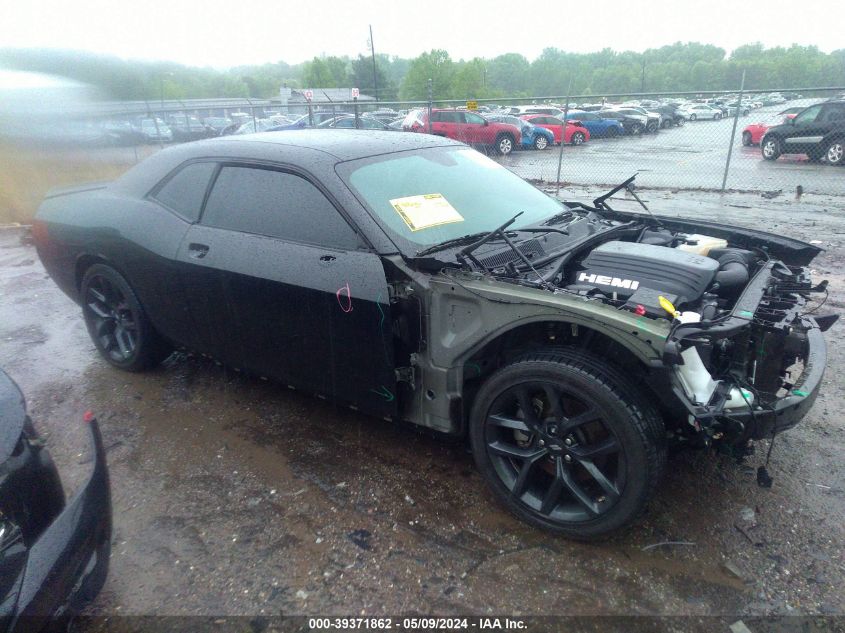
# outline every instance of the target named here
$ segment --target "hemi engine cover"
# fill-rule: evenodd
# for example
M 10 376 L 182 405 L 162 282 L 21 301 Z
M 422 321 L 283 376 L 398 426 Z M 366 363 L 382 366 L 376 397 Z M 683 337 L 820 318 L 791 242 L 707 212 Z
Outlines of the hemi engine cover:
M 710 258 L 668 247 L 619 241 L 609 241 L 595 248 L 581 261 L 581 269 L 572 273 L 568 282 L 581 288 L 594 287 L 608 294 L 616 292 L 619 299 L 627 299 L 639 288 L 647 288 L 678 296 L 678 305 L 697 300 L 712 283 L 719 267 L 718 261 Z

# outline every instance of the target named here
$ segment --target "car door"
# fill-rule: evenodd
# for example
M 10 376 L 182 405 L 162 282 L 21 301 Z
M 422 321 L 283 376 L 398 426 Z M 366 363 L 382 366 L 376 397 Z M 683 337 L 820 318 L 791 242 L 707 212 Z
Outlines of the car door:
M 448 118 L 449 112 L 443 111 L 433 111 L 431 114 L 431 134 L 452 138 L 457 138 L 457 131 L 455 128 L 454 121 Z
M 826 125 L 822 117 L 823 104 L 808 107 L 791 120 L 791 124 L 787 128 L 784 138 L 784 153 L 806 153 L 813 150 L 821 141 L 825 134 Z
M 479 115 L 472 112 L 464 112 L 459 114 L 461 114 L 464 122 L 463 127 L 464 142 L 471 144 L 492 144 L 494 140 L 488 132 L 491 131 L 485 119 Z
M 363 248 L 361 239 L 321 189 L 303 175 L 292 170 L 242 163 L 223 163 L 207 199 L 200 223 L 192 227 L 181 246 L 178 259 L 183 265 L 182 274 L 206 351 L 228 363 L 294 387 L 348 403 L 377 416 L 393 416 L 396 411 L 393 353 L 388 289 L 380 256 Z

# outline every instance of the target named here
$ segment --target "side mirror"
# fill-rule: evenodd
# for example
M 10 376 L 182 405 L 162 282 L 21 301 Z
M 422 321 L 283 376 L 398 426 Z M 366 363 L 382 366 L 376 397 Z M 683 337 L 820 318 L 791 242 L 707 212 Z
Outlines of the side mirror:
M 483 126 L 489 126 L 489 121 L 485 119 L 483 123 Z

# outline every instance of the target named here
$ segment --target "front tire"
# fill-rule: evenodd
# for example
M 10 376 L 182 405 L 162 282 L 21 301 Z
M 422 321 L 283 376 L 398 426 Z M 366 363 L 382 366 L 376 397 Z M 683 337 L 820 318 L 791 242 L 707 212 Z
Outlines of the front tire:
M 764 137 L 761 142 L 761 153 L 764 159 L 774 161 L 782 154 L 782 146 L 780 140 L 776 137 Z
M 824 151 L 824 155 L 828 163 L 832 165 L 840 165 L 845 164 L 845 140 L 841 139 L 837 139 L 829 143 Z
M 547 138 L 541 134 L 537 134 L 534 139 L 533 145 L 536 150 L 544 150 L 548 148 L 549 142 Z
M 470 438 L 476 465 L 497 499 L 516 516 L 532 525 L 578 540 L 597 539 L 628 525 L 640 514 L 653 493 L 665 463 L 665 431 L 659 415 L 625 377 L 592 355 L 561 349 L 528 354 L 496 372 L 481 387 L 474 402 L 470 420 Z
M 689 120 L 692 121 L 696 121 L 697 119 L 697 114 L 694 113 L 690 115 Z
M 716 113 L 713 118 L 717 121 L 721 119 L 722 117 L 723 116 L 719 113 Z
M 153 327 L 133 290 L 123 276 L 113 268 L 104 264 L 95 264 L 86 271 L 82 279 L 80 295 L 83 303 L 83 316 L 90 336 L 100 354 L 112 365 L 122 370 L 136 372 L 152 368 L 165 359 L 172 350 Z
M 646 128 L 647 132 L 652 133 L 656 133 L 659 128 L 659 122 L 655 121 L 652 121 L 648 123 Z
M 614 138 L 620 134 L 619 130 L 616 126 L 612 126 L 607 129 L 606 133 L 606 137 L 610 138 Z

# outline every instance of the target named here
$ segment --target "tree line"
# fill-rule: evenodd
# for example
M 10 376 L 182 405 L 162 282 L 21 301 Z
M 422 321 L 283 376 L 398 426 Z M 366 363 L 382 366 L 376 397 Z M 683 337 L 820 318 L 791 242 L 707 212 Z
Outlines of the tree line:
M 306 88 L 358 87 L 362 94 L 376 95 L 381 101 L 427 99 L 430 79 L 433 99 L 466 99 L 576 95 L 630 94 L 640 92 L 663 92 L 737 90 L 744 70 L 746 74 L 746 90 L 781 89 L 845 85 L 845 48 L 826 54 L 813 45 L 765 48 L 759 42 L 742 46 L 727 54 L 723 48 L 699 43 L 678 43 L 641 52 L 616 52 L 609 48 L 593 53 L 570 53 L 557 48 L 547 48 L 533 61 L 518 53 L 508 53 L 489 59 L 453 60 L 447 51 L 434 49 L 411 59 L 382 54 L 376 56 L 375 69 L 371 57 L 321 56 L 299 64 L 280 62 L 220 70 L 187 66 L 166 62 L 141 62 L 77 51 L 21 49 L 0 49 L 0 67 L 60 75 L 97 86 L 107 98 L 119 100 L 143 100 L 236 97 L 270 98 L 278 95 L 279 87 Z

